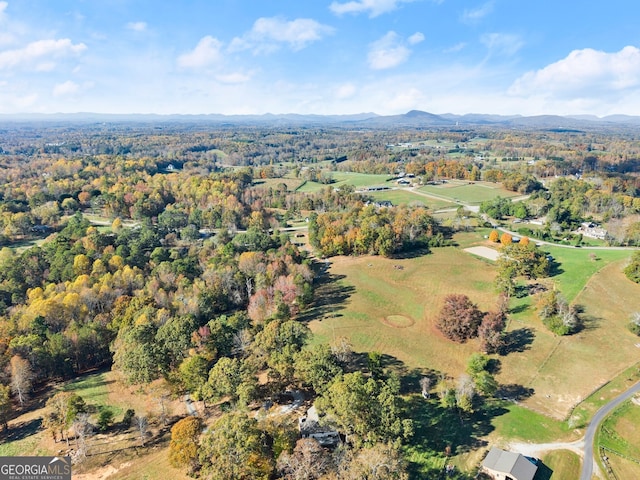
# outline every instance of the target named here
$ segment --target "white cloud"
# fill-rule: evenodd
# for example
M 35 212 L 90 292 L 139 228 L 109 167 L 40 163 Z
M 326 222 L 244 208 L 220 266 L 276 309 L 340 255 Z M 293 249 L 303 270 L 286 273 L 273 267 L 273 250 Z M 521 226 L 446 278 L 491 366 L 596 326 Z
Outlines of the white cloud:
M 609 95 L 618 95 L 627 90 L 640 87 L 640 49 L 633 46 L 626 46 L 618 52 L 611 53 L 590 49 L 574 50 L 565 58 L 536 71 L 532 71 L 523 75 L 514 82 L 508 92 L 514 95 L 532 95 L 555 96 L 567 99 L 574 99 L 583 97 Z
M 10 33 L 6 32 L 0 32 L 0 47 L 6 45 L 8 45 L 15 42 L 16 39 L 15 36 Z
M 464 49 L 465 48 L 467 44 L 464 42 L 460 42 L 456 44 L 443 50 L 443 53 L 453 53 L 458 52 Z
M 273 17 L 267 18 L 263 17 L 256 20 L 251 30 L 240 37 L 234 38 L 230 46 L 231 51 L 238 50 L 253 49 L 255 53 L 269 52 L 277 49 L 280 44 L 288 44 L 290 48 L 296 51 L 303 49 L 310 43 L 321 40 L 324 36 L 332 34 L 335 30 L 328 25 L 324 25 L 312 19 L 300 18 L 290 21 L 280 17 Z
M 478 7 L 474 9 L 464 9 L 462 16 L 462 21 L 469 24 L 478 22 L 487 15 L 493 11 L 495 1 L 491 0 Z
M 481 41 L 489 50 L 489 54 L 496 54 L 506 56 L 511 56 L 513 55 L 524 46 L 524 42 L 518 35 L 499 33 L 490 33 L 482 36 Z
M 5 10 L 6 10 L 8 6 L 8 2 L 4 1 L 0 1 L 0 20 L 4 19 L 5 15 Z
M 248 82 L 251 79 L 252 75 L 248 73 L 234 72 L 235 73 L 221 74 L 214 77 L 220 82 L 226 84 L 240 84 Z
M 35 61 L 44 60 L 37 65 L 41 68 L 50 69 L 52 64 L 51 58 L 55 58 L 70 55 L 78 54 L 87 49 L 86 45 L 82 43 L 77 44 L 73 44 L 70 39 L 61 39 L 55 40 L 51 39 L 49 40 L 41 40 L 30 43 L 23 48 L 10 50 L 6 50 L 0 53 L 0 70 L 7 69 L 23 65 L 28 65 Z
M 53 94 L 55 97 L 66 96 L 72 95 L 78 92 L 80 88 L 80 86 L 74 82 L 69 80 L 63 83 L 56 84 L 53 89 Z
M 393 68 L 405 62 L 411 54 L 411 50 L 404 45 L 401 38 L 394 31 L 390 31 L 378 40 L 372 43 L 368 55 L 368 64 L 371 69 L 378 70 Z
M 127 23 L 126 28 L 130 30 L 138 32 L 142 32 L 146 30 L 147 28 L 147 23 L 142 21 L 138 21 L 136 22 L 131 22 Z
M 339 99 L 346 99 L 354 96 L 357 91 L 356 86 L 351 83 L 346 83 L 337 87 L 335 91 L 335 97 Z
M 395 10 L 399 4 L 411 2 L 415 0 L 355 0 L 342 3 L 336 1 L 332 2 L 329 8 L 335 15 L 342 15 L 346 13 L 351 13 L 356 14 L 368 11 L 371 18 L 376 17 L 382 14 Z
M 420 32 L 416 32 L 408 38 L 408 43 L 411 45 L 415 45 L 424 41 L 426 39 L 425 38 L 424 34 Z
M 202 68 L 221 61 L 222 57 L 221 49 L 223 44 L 217 39 L 211 36 L 206 36 L 201 39 L 193 50 L 178 57 L 178 65 L 187 68 Z

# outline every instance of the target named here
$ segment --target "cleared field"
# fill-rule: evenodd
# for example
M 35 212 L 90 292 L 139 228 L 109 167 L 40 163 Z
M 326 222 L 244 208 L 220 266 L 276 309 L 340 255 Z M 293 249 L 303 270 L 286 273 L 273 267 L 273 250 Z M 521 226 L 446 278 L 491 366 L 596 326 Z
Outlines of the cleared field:
M 608 264 L 591 278 L 573 301 L 583 307 L 584 328 L 577 334 L 564 337 L 557 337 L 546 329 L 537 317 L 529 299 L 511 308 L 519 312 L 512 317 L 508 325 L 508 336 L 518 340 L 519 349 L 502 358 L 502 370 L 498 378 L 501 383 L 522 385 L 533 389 L 534 395 L 523 401 L 526 406 L 559 419 L 567 418 L 574 407 L 596 389 L 637 361 L 638 355 L 638 338 L 630 333 L 626 328 L 630 314 L 637 306 L 637 300 L 640 296 L 640 286 L 627 280 L 621 272 L 624 260 Z
M 318 341 L 331 341 L 334 337 L 347 336 L 357 351 L 377 351 L 397 358 L 410 367 L 432 368 L 455 376 L 464 370 L 467 358 L 472 353 L 479 350 L 475 340 L 461 346 L 445 339 L 435 327 L 435 320 L 446 295 L 453 292 L 466 294 L 485 311 L 494 307 L 496 299 L 492 284 L 495 273 L 493 267 L 455 248 L 435 249 L 432 254 L 409 259 L 389 259 L 378 257 L 338 257 L 333 259 L 329 272 L 334 281 L 319 288 L 319 295 L 327 303 L 317 308 L 320 317 L 309 323 Z M 415 323 L 404 328 L 394 328 L 385 322 L 385 317 L 400 315 L 412 319 Z
M 389 175 L 365 174 L 349 172 L 332 172 L 334 182 L 327 185 L 309 181 L 297 190 L 298 192 L 309 193 L 318 191 L 328 186 L 336 188 L 342 185 L 352 185 L 357 188 L 376 186 L 393 186 L 389 180 L 393 177 Z
M 264 179 L 257 179 L 253 181 L 252 186 L 255 188 L 275 188 L 281 184 L 285 184 L 288 191 L 294 191 L 299 188 L 303 181 L 304 180 L 293 178 L 268 178 Z
M 495 184 L 483 182 L 477 182 L 471 183 L 467 181 L 455 181 L 453 180 L 441 185 L 426 185 L 419 188 L 419 191 L 467 203 L 478 204 L 484 201 L 493 199 L 497 197 L 512 197 L 520 195 L 516 192 L 506 190 Z
M 376 257 L 333 258 L 329 272 L 334 282 L 320 286 L 318 293 L 325 303 L 309 314 L 311 328 L 317 334 L 316 341 L 328 341 L 343 336 L 348 337 L 356 351 L 378 351 L 402 361 L 410 368 L 433 369 L 455 377 L 463 371 L 467 357 L 480 349 L 475 340 L 461 345 L 445 339 L 435 327 L 435 320 L 445 296 L 450 293 L 466 293 L 484 312 L 493 309 L 497 298 L 493 285 L 496 269 L 492 262 L 472 256 L 456 248 L 434 249 L 432 254 L 406 259 L 388 259 Z M 530 409 L 559 420 L 567 419 L 574 407 L 599 387 L 633 364 L 638 357 L 638 339 L 626 329 L 630 314 L 637 309 L 640 286 L 627 280 L 621 271 L 629 251 L 597 251 L 597 260 L 591 260 L 586 249 L 551 249 L 559 265 L 554 279 L 566 298 L 583 307 L 584 328 L 574 336 L 558 337 L 549 331 L 537 317 L 532 296 L 512 300 L 506 336 L 508 354 L 498 357 L 501 366 L 496 380 L 519 394 L 519 401 Z M 486 245 L 483 231 L 458 235 L 454 239 L 463 247 Z M 411 318 L 416 323 L 404 328 L 394 328 L 383 320 L 393 314 Z
M 66 384 L 58 386 L 57 390 L 72 391 L 82 396 L 92 417 L 91 422 L 95 424 L 97 414 L 101 407 L 109 406 L 115 414 L 114 423 L 121 421 L 125 409 L 134 408 L 136 415 L 145 415 L 150 419 L 154 445 L 143 448 L 139 448 L 139 440 L 135 431 L 124 428 L 115 428 L 107 434 L 96 433 L 88 438 L 89 454 L 82 464 L 74 466 L 74 478 L 93 480 L 107 478 L 161 478 L 160 472 L 165 472 L 168 478 L 187 479 L 185 475 L 169 466 L 167 458 L 168 434 L 160 436 L 153 419 L 158 417 L 161 409 L 155 389 L 161 385 L 155 384 L 144 388 L 123 385 L 118 380 L 118 374 L 114 372 L 97 372 L 82 377 Z M 49 433 L 42 428 L 42 418 L 45 413 L 45 407 L 36 408 L 10 421 L 8 431 L 3 437 L 0 446 L 0 456 L 35 455 L 56 455 L 59 450 L 68 448 L 64 442 L 54 442 Z M 185 415 L 185 404 L 179 399 L 172 400 L 167 399 L 165 405 L 168 415 Z M 45 397 L 40 405 L 44 405 Z
M 557 271 L 552 273 L 552 280 L 557 283 L 563 295 L 569 302 L 573 301 L 591 278 L 595 274 L 607 265 L 613 262 L 624 260 L 630 258 L 633 252 L 621 250 L 589 250 L 577 248 L 570 248 L 554 247 L 545 245 L 543 249 L 553 256 L 555 262 L 559 264 Z M 595 255 L 595 260 L 590 256 Z
M 404 189 L 397 189 L 395 190 L 388 190 L 376 192 L 366 192 L 366 195 L 371 197 L 378 201 L 390 201 L 395 205 L 409 204 L 414 205 L 422 205 L 433 210 L 454 207 L 457 205 L 445 200 L 440 200 L 420 195 Z

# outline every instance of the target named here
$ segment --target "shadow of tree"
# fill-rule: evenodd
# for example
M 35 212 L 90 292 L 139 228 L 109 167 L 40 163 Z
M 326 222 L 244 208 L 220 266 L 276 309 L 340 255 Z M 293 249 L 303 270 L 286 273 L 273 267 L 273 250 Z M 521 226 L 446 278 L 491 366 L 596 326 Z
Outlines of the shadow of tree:
M 9 429 L 2 434 L 0 438 L 3 438 L 6 443 L 12 442 L 26 438 L 36 434 L 42 425 L 42 418 L 39 417 L 25 422 L 20 422 L 12 424 Z
M 586 315 L 582 314 L 578 316 L 580 320 L 578 327 L 574 333 L 578 333 L 582 331 L 588 331 L 597 329 L 601 322 L 602 322 L 602 318 L 591 315 Z
M 504 339 L 504 346 L 500 349 L 499 354 L 503 356 L 515 352 L 523 352 L 529 350 L 530 346 L 534 339 L 534 334 L 533 329 L 526 327 L 515 330 L 506 333 Z
M 506 384 L 500 386 L 496 392 L 495 397 L 512 401 L 521 401 L 532 396 L 536 391 L 532 388 L 528 388 L 518 384 Z
M 554 260 L 549 260 L 549 277 L 554 277 L 563 273 L 565 271 L 561 268 L 561 264 L 557 262 Z
M 355 291 L 355 287 L 351 285 L 346 285 L 341 281 L 347 276 L 331 274 L 326 272 L 316 278 L 314 285 L 315 290 L 314 295 L 314 300 L 310 307 L 305 310 L 298 315 L 297 320 L 306 322 L 328 316 L 333 317 L 341 316 L 337 312 L 344 309 L 344 304 Z
M 406 402 L 407 417 L 412 419 L 414 423 L 414 434 L 407 448 L 411 452 L 424 457 L 437 457 L 444 458 L 451 454 L 459 454 L 464 453 L 487 446 L 487 441 L 482 438 L 494 430 L 491 420 L 496 417 L 505 414 L 509 410 L 494 402 L 483 404 L 477 411 L 470 415 L 461 413 L 457 408 L 443 408 L 435 395 L 429 399 L 425 399 L 417 395 L 413 395 Z M 446 478 L 439 472 L 425 469 L 424 464 L 410 462 L 409 469 L 412 478 Z
M 509 313 L 513 314 L 517 314 L 525 311 L 529 309 L 530 307 L 530 305 L 526 304 L 521 304 L 509 310 Z

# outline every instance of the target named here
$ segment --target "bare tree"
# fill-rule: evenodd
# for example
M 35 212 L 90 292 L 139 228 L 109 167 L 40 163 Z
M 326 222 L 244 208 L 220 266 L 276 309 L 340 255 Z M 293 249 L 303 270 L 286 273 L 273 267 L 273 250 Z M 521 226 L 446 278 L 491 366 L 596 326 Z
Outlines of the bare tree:
M 420 380 L 421 393 L 424 398 L 430 398 L 431 378 L 426 376 L 423 376 Z
M 475 388 L 473 380 L 469 375 L 463 374 L 458 379 L 456 387 L 455 396 L 457 406 L 463 411 L 470 412 L 473 410 L 473 398 L 475 394 Z
M 321 478 L 333 465 L 330 454 L 314 439 L 310 438 L 305 438 L 297 441 L 296 446 L 292 453 L 285 452 L 279 457 L 277 466 L 278 470 L 284 474 L 284 478 L 288 480 L 309 480 Z
M 140 436 L 141 446 L 145 447 L 145 439 L 148 432 L 148 419 L 144 416 L 135 416 L 133 420 L 135 426 L 138 430 Z
M 335 340 L 331 346 L 331 350 L 336 359 L 342 363 L 347 363 L 350 361 L 353 351 L 352 346 L 346 337 L 340 337 Z
M 28 361 L 17 355 L 15 355 L 10 359 L 11 375 L 11 388 L 14 394 L 17 395 L 20 405 L 23 406 L 28 397 L 28 394 L 31 390 L 33 378 L 33 373 L 30 365 Z
M 88 435 L 92 432 L 92 426 L 89 422 L 89 415 L 86 413 L 80 413 L 75 419 L 72 425 L 75 435 L 77 451 L 79 456 L 84 457 L 88 454 L 87 444 L 86 440 Z
M 242 357 L 245 357 L 247 354 L 251 345 L 253 339 L 251 334 L 248 329 L 242 329 L 234 334 L 233 339 L 233 353 Z

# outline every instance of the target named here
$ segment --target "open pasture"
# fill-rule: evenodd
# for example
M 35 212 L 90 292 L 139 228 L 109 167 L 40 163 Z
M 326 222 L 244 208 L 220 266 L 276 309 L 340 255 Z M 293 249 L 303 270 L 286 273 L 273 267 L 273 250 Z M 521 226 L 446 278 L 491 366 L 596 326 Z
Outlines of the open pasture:
M 456 201 L 460 201 L 466 203 L 476 204 L 499 197 L 511 197 L 518 196 L 518 193 L 506 190 L 496 184 L 485 182 L 473 182 L 457 180 L 447 180 L 447 183 L 436 185 L 426 185 L 419 188 L 419 191 L 435 195 Z
M 497 297 L 492 285 L 495 272 L 493 267 L 453 247 L 435 249 L 433 254 L 403 259 L 391 259 L 379 257 L 337 257 L 332 259 L 329 273 L 334 280 L 331 285 L 324 285 L 319 288 L 319 295 L 328 294 L 326 301 L 334 306 L 323 309 L 323 316 L 312 321 L 310 325 L 318 340 L 331 342 L 333 338 L 345 336 L 351 341 L 356 351 L 377 351 L 397 358 L 410 367 L 429 368 L 455 375 L 463 371 L 469 355 L 479 349 L 475 340 L 462 345 L 448 341 L 435 327 L 435 321 L 446 295 L 453 292 L 466 294 L 484 310 L 493 309 Z M 385 319 L 398 315 L 412 319 L 403 329 L 392 326 Z M 332 288 L 333 292 L 323 292 L 323 288 Z M 335 302 L 333 297 L 345 300 Z
M 324 184 L 308 181 L 296 191 L 306 193 L 313 193 L 329 186 L 336 189 L 342 185 L 351 185 L 358 189 L 375 186 L 385 186 L 390 187 L 395 185 L 390 181 L 392 176 L 384 174 L 367 174 L 348 172 L 337 172 L 331 172 L 334 181 L 330 184 Z
M 370 192 L 366 192 L 365 195 L 372 197 L 375 201 L 389 201 L 396 205 L 422 205 L 432 210 L 436 210 L 449 208 L 457 206 L 455 204 L 446 200 L 442 200 L 415 193 L 410 190 L 397 188 L 399 189 Z
M 464 371 L 467 357 L 480 349 L 476 339 L 459 345 L 444 338 L 434 325 L 445 296 L 450 293 L 465 293 L 484 311 L 494 309 L 497 298 L 493 284 L 497 269 L 491 262 L 472 256 L 457 248 L 437 248 L 430 254 L 412 258 L 392 259 L 378 257 L 332 258 L 329 271 L 334 291 L 326 298 L 327 308 L 310 323 L 318 341 L 329 341 L 343 336 L 348 338 L 356 351 L 378 351 L 402 361 L 410 368 L 432 369 L 455 377 Z M 638 356 L 637 338 L 625 328 L 640 296 L 640 286 L 628 281 L 621 272 L 628 251 L 598 251 L 596 260 L 591 259 L 586 249 L 552 249 L 558 265 L 554 280 L 568 300 L 582 306 L 584 327 L 576 334 L 559 338 L 550 332 L 536 316 L 534 297 L 513 299 L 506 333 L 507 349 L 504 355 L 496 356 L 500 363 L 498 382 L 508 386 L 512 396 L 531 409 L 557 419 L 566 419 L 576 405 L 597 388 L 634 363 Z M 396 314 L 412 319 L 414 323 L 403 328 L 391 327 L 385 319 Z M 464 245 L 481 244 L 465 237 Z M 321 285 L 318 293 L 323 297 L 325 285 Z

